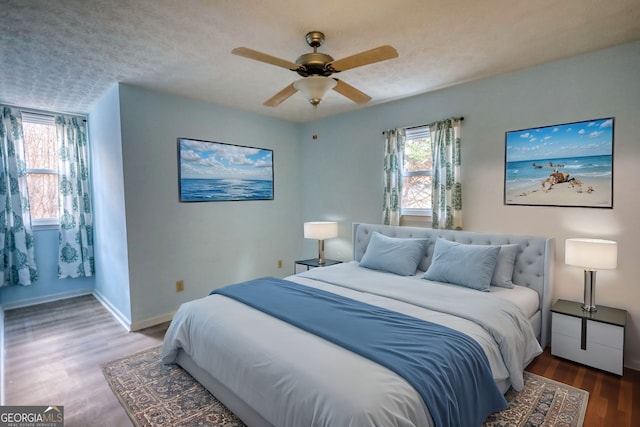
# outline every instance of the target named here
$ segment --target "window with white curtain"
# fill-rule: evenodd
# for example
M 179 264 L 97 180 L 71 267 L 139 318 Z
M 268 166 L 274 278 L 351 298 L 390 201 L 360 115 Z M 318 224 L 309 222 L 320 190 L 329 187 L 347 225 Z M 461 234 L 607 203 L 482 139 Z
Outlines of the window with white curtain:
M 432 189 L 432 147 L 428 125 L 406 129 L 406 136 L 404 148 L 403 175 L 403 184 L 401 206 L 401 215 L 426 216 L 431 216 L 432 212 L 432 201 L 431 197 Z
M 50 115 L 22 112 L 22 119 L 24 138 L 24 146 L 30 209 L 30 213 L 33 226 L 57 225 L 59 221 L 58 182 L 58 161 L 56 128 L 54 116 Z

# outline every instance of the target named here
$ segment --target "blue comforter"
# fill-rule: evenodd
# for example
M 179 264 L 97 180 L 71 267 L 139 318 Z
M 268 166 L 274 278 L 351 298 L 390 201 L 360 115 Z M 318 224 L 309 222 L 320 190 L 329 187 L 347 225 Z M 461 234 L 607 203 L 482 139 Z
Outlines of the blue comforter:
M 472 339 L 466 335 L 446 327 L 321 290 L 274 278 L 262 278 L 218 289 L 211 292 L 232 298 L 341 346 L 373 361 L 397 373 L 416 389 L 426 404 L 436 426 L 479 426 L 490 413 L 506 408 L 507 403 L 494 382 L 486 356 L 480 346 Z

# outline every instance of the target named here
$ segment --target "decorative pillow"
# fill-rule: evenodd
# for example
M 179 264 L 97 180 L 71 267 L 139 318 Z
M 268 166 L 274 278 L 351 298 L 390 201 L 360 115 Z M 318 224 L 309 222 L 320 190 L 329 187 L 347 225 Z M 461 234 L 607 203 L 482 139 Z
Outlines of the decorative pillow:
M 405 276 L 414 275 L 421 260 L 426 252 L 427 240 L 395 238 L 389 237 L 374 231 L 365 252 L 360 262 L 360 266 L 372 269 L 384 271 Z
M 422 278 L 459 285 L 482 291 L 489 291 L 492 277 L 500 250 L 500 246 L 490 245 L 471 245 L 452 242 L 438 237 L 435 244 L 431 264 Z
M 513 288 L 514 286 L 512 281 L 515 259 L 518 253 L 518 244 L 509 244 L 507 245 L 501 245 L 491 283 L 491 285 L 507 288 Z

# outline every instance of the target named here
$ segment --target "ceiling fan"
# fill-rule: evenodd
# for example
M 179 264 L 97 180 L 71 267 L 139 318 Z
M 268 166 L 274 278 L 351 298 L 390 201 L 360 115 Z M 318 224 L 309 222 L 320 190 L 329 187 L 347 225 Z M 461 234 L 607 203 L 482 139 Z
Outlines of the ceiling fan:
M 324 43 L 325 35 L 319 31 L 312 31 L 306 34 L 306 40 L 308 45 L 313 48 L 313 52 L 303 54 L 294 62 L 282 59 L 254 50 L 244 47 L 239 47 L 232 50 L 233 54 L 288 69 L 297 72 L 302 78 L 289 85 L 266 101 L 263 105 L 274 107 L 280 104 L 298 91 L 303 93 L 315 108 L 321 101 L 328 91 L 332 89 L 356 103 L 363 104 L 371 100 L 371 97 L 341 80 L 331 77 L 334 74 L 354 68 L 399 57 L 397 51 L 391 45 L 385 45 L 337 60 L 327 54 L 316 51 Z

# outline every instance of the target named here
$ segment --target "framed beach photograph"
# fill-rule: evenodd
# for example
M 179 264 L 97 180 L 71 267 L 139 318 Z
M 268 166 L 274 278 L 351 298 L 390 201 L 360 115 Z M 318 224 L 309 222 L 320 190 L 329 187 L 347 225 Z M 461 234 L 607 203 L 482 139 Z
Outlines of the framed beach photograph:
M 179 178 L 179 196 L 181 202 L 232 201 L 263 200 L 274 200 L 273 150 L 259 148 L 183 138 L 178 138 Z
M 576 207 L 613 208 L 613 158 L 614 118 L 604 118 L 571 123 L 505 132 L 505 167 L 504 200 L 505 205 L 554 206 Z

